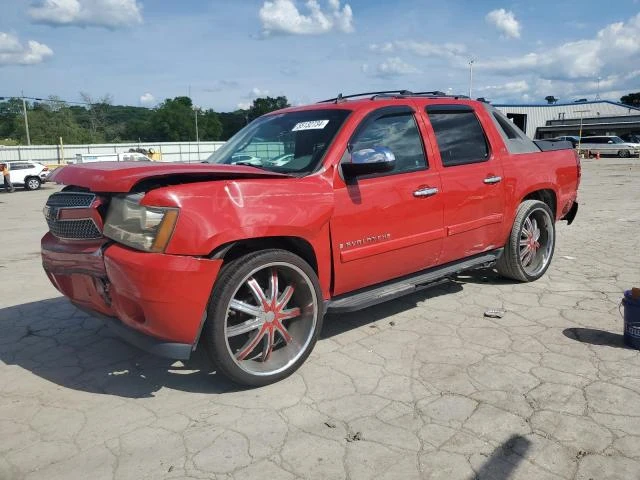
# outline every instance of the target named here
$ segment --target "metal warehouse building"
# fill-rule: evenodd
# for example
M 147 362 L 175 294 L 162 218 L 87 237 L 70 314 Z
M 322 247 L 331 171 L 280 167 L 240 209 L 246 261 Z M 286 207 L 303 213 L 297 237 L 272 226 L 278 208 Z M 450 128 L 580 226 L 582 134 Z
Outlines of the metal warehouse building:
M 597 135 L 607 135 L 640 134 L 640 109 L 619 103 L 605 100 L 566 103 L 546 104 L 532 104 L 512 105 L 498 104 L 494 106 L 503 112 L 531 138 L 540 139 L 569 135 L 579 135 L 581 122 L 583 136 Z

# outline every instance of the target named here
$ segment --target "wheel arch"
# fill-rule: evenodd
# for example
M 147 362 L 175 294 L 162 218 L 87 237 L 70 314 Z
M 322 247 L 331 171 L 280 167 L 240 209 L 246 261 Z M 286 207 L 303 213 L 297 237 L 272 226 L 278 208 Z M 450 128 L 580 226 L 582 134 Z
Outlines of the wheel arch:
M 316 274 L 319 274 L 317 255 L 311 243 L 304 238 L 292 236 L 271 236 L 245 239 L 229 242 L 218 247 L 211 252 L 210 258 L 223 260 L 223 264 L 247 254 L 262 250 L 275 248 L 288 251 L 299 256 L 309 264 Z
M 537 200 L 542 202 L 548 205 L 555 219 L 557 219 L 558 212 L 557 209 L 557 195 L 555 191 L 551 188 L 541 188 L 532 191 L 526 194 L 521 200 L 519 204 L 527 200 Z

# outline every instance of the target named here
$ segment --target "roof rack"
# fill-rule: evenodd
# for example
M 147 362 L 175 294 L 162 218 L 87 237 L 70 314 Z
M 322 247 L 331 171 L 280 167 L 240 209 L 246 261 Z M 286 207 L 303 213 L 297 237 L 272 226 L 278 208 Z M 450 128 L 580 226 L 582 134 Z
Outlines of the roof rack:
M 330 103 L 332 102 L 337 104 L 350 98 L 371 96 L 371 100 L 375 100 L 377 98 L 394 98 L 417 97 L 417 96 L 424 97 L 438 97 L 453 98 L 457 99 L 462 98 L 469 98 L 468 96 L 462 95 L 449 95 L 441 91 L 432 91 L 414 92 L 407 90 L 391 90 L 387 91 L 368 92 L 355 94 L 345 95 L 340 94 L 336 97 L 318 102 L 319 103 Z

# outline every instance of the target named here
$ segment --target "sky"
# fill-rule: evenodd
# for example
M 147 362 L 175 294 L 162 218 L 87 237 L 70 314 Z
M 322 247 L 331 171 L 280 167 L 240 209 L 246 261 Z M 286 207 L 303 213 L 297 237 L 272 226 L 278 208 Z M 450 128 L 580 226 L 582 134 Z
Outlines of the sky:
M 438 90 L 458 94 L 470 93 L 470 61 L 473 61 L 472 97 L 484 97 L 495 103 L 542 103 L 549 94 L 563 101 L 602 98 L 616 101 L 627 92 L 640 91 L 640 0 L 593 1 L 543 0 L 532 1 L 452 0 L 232 0 L 0 0 L 0 96 L 59 97 L 68 101 L 81 101 L 80 91 L 96 99 L 111 94 L 114 104 L 154 106 L 166 99 L 189 94 L 197 106 L 225 112 L 247 107 L 256 97 L 286 95 L 292 104 L 309 103 L 342 94 L 395 89 L 418 91 Z

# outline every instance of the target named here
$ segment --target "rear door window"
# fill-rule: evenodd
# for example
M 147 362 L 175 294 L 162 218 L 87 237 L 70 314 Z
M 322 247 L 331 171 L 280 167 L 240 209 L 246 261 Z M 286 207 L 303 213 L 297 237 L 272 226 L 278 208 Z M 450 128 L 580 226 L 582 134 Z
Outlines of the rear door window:
M 483 162 L 489 160 L 489 146 L 483 129 L 475 113 L 470 107 L 462 106 L 447 106 L 433 105 L 426 108 L 427 113 L 435 133 L 443 164 L 446 167 Z

